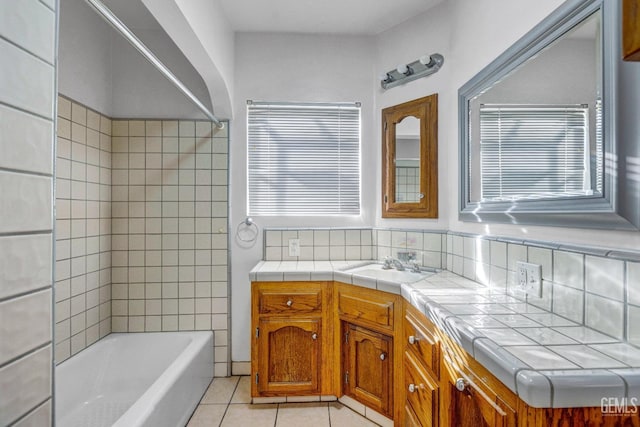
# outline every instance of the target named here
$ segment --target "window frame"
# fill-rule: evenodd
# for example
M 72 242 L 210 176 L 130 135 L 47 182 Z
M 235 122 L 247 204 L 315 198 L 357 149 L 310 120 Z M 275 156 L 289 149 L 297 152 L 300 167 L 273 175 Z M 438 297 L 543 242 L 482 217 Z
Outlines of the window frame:
M 248 100 L 246 116 L 247 124 L 247 187 L 247 211 L 249 216 L 278 217 L 305 217 L 318 216 L 341 217 L 358 217 L 362 215 L 362 113 L 361 102 L 325 102 L 319 103 L 278 101 L 274 102 Z M 330 141 L 338 147 L 342 144 L 351 145 L 349 149 L 351 155 L 358 156 L 355 161 L 346 161 L 347 166 L 352 166 L 355 162 L 356 168 L 345 168 L 348 174 L 357 173 L 357 185 L 348 185 L 344 191 L 340 192 L 340 184 L 333 185 L 327 184 L 324 189 L 337 191 L 334 195 L 328 197 L 328 201 L 340 204 L 341 194 L 351 195 L 345 207 L 337 206 L 333 211 L 311 210 L 299 209 L 304 206 L 304 202 L 293 203 L 289 206 L 272 206 L 265 209 L 255 205 L 261 196 L 254 197 L 256 188 L 252 187 L 255 177 L 252 177 L 252 137 L 250 128 L 259 119 L 250 117 L 253 108 L 265 110 L 273 109 L 309 111 L 325 109 L 334 111 L 326 115 L 327 120 L 332 120 L 329 115 L 341 115 L 340 110 L 351 110 L 344 120 L 348 122 L 354 120 L 353 111 L 357 116 L 355 126 L 350 127 L 348 131 L 350 136 L 334 138 Z M 299 117 L 292 116 L 292 121 L 283 123 L 283 127 L 290 126 L 297 119 L 305 117 L 302 113 Z M 272 196 L 263 196 L 262 200 L 268 205 Z M 305 152 L 302 145 L 300 150 L 291 153 L 295 156 Z M 349 143 L 349 141 L 357 137 L 357 146 L 354 151 L 353 142 Z M 301 134 L 313 129 L 313 125 L 301 130 Z M 273 168 L 278 174 L 285 174 L 282 169 Z M 277 188 L 267 184 L 270 193 Z M 301 182 L 310 182 L 314 177 L 304 176 L 308 179 Z M 357 197 L 353 197 L 353 193 L 357 190 Z M 321 198 L 315 198 L 316 205 Z M 318 151 L 310 153 L 318 155 Z M 342 118 L 337 119 L 342 124 Z M 292 196 L 296 196 L 295 189 Z M 356 207 L 349 208 L 349 204 Z M 321 114 L 317 116 L 323 118 Z
M 590 154 L 589 109 L 588 105 L 538 105 L 482 104 L 479 113 L 480 135 L 480 201 L 485 202 L 554 199 L 564 197 L 587 196 L 593 195 L 590 170 Z M 520 185 L 523 194 L 519 196 L 504 195 L 511 190 L 502 191 L 504 184 L 512 188 L 519 187 L 517 181 L 531 183 L 530 175 L 534 170 L 540 174 L 545 173 L 544 166 L 553 171 L 551 176 L 559 178 L 562 172 L 566 172 L 568 163 L 578 163 L 582 165 L 580 172 L 580 189 L 562 192 L 560 190 L 527 194 L 524 186 Z M 544 164 L 517 159 L 512 164 L 508 160 L 513 158 L 513 150 L 517 145 L 521 152 L 544 153 L 563 144 L 565 149 L 569 146 L 581 144 L 580 150 L 565 150 L 569 153 L 555 165 Z M 535 118 L 535 125 L 524 130 L 520 129 L 508 136 L 503 136 L 503 128 L 513 129 L 518 127 L 518 118 L 530 114 Z M 500 195 L 486 197 L 486 191 L 490 189 L 486 182 L 490 179 L 498 179 L 500 183 Z M 565 124 L 563 138 L 552 140 L 549 136 L 553 131 L 559 131 L 561 121 Z M 508 171 L 510 167 L 528 168 L 527 173 L 520 174 Z M 496 162 L 495 158 L 486 158 L 497 155 L 498 171 L 487 169 L 488 163 Z M 578 129 L 580 133 L 577 139 L 569 129 Z M 567 128 L 567 123 L 573 123 L 573 128 Z M 572 181 L 565 176 L 565 184 Z M 498 178 L 489 178 L 493 174 Z

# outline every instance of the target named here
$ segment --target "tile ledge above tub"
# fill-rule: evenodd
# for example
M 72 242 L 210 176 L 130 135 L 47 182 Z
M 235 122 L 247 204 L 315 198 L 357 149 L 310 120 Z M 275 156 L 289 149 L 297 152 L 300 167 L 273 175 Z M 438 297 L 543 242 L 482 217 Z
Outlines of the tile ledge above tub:
M 441 271 L 421 280 L 405 284 L 385 279 L 368 277 L 345 271 L 378 263 L 371 260 L 352 260 L 348 261 L 260 261 L 249 273 L 250 281 L 294 281 L 333 280 L 373 289 L 399 294 L 429 318 L 480 363 L 530 406 L 559 408 L 578 407 L 600 407 L 602 397 L 635 398 L 640 397 L 640 349 L 557 315 L 521 301 L 515 303 L 512 296 L 494 290 L 448 271 Z

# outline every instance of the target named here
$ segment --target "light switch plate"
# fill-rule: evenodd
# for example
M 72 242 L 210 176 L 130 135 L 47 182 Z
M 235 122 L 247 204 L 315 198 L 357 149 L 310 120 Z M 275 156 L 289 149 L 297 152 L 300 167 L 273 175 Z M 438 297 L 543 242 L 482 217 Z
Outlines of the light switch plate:
M 297 239 L 289 239 L 288 243 L 289 251 L 289 256 L 292 257 L 296 257 L 300 256 L 300 239 L 295 238 Z
M 541 265 L 522 262 L 517 262 L 516 266 L 517 270 L 518 284 L 521 290 L 527 294 L 533 296 L 542 297 Z

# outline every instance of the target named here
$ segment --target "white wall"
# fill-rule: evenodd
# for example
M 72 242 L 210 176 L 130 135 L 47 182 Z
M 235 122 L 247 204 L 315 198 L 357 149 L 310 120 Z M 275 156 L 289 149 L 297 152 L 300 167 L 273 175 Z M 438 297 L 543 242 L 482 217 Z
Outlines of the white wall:
M 112 104 L 112 77 L 111 64 L 112 60 L 111 39 L 112 29 L 91 8 L 84 0 L 60 0 L 58 83 L 58 91 L 63 94 L 108 116 L 112 115 L 113 111 Z
M 453 9 L 451 27 L 453 55 L 455 64 L 451 76 L 452 99 L 457 93 L 457 89 L 461 86 L 553 10 L 561 4 L 560 0 L 535 1 L 531 0 L 515 2 L 507 0 L 457 0 L 452 3 Z M 495 224 L 477 224 L 458 221 L 457 216 L 458 203 L 457 198 L 452 197 L 448 204 L 451 230 L 558 242 L 601 246 L 625 249 L 638 249 L 640 245 L 640 233 L 600 230 Z M 449 171 L 448 194 L 458 194 L 457 105 L 453 105 L 449 115 L 448 125 L 452 132 L 452 145 L 447 162 Z
M 112 50 L 111 72 L 113 81 L 112 86 L 112 118 L 127 118 L 206 119 L 203 113 L 157 70 L 119 34 L 112 32 L 111 36 Z M 202 78 L 189 62 L 167 34 L 161 30 L 148 30 L 136 29 L 135 33 L 160 60 L 210 109 L 212 108 L 208 90 Z
M 214 105 L 213 111 L 219 118 L 228 119 L 232 118 L 232 109 L 231 100 L 233 96 L 234 80 L 234 34 L 226 18 L 222 13 L 218 0 L 142 0 L 144 4 L 166 31 L 201 75 L 206 83 L 209 93 Z
M 262 258 L 262 235 L 253 245 L 241 246 L 233 237 L 235 226 L 246 217 L 246 100 L 313 101 L 361 101 L 363 105 L 362 126 L 362 151 L 363 213 L 361 217 L 336 220 L 332 218 L 254 218 L 260 227 L 369 226 L 463 231 L 472 233 L 629 249 L 640 248 L 640 233 L 546 227 L 463 223 L 458 220 L 458 161 L 457 94 L 459 88 L 561 4 L 563 0 L 450 0 L 377 36 L 359 37 L 241 33 L 236 35 L 233 111 L 235 120 L 231 123 L 230 218 L 232 261 L 232 361 L 249 361 L 250 290 L 247 272 Z M 439 219 L 381 219 L 381 149 L 380 110 L 386 107 L 432 94 L 439 94 Z M 385 91 L 380 88 L 377 75 L 430 53 L 442 53 L 445 58 L 444 66 L 437 74 Z M 635 131 L 624 134 L 634 139 L 639 132 Z
M 201 119 L 205 116 L 158 71 L 151 65 L 95 12 L 84 0 L 61 0 L 59 59 L 59 93 L 111 117 L 142 118 L 182 118 Z M 174 74 L 207 106 L 211 106 L 209 91 L 202 78 L 166 33 L 161 30 L 131 29 Z
M 372 85 L 373 65 L 375 54 L 373 39 L 368 37 L 241 33 L 236 35 L 236 44 L 234 118 L 231 126 L 230 205 L 230 227 L 232 258 L 232 361 L 249 361 L 250 293 L 248 272 L 262 257 L 262 235 L 252 247 L 241 246 L 234 238 L 235 228 L 246 216 L 247 185 L 246 180 L 246 100 L 318 102 L 345 101 L 358 101 L 362 103 L 362 215 L 358 217 L 333 218 L 311 217 L 253 217 L 259 227 L 328 226 L 359 226 L 372 224 L 377 190 L 368 178 L 374 176 L 379 154 L 379 137 L 375 123 L 374 92 Z
M 371 83 L 375 89 L 376 101 L 374 129 L 376 137 L 375 174 L 362 179 L 366 182 L 375 182 L 376 201 L 375 206 L 375 225 L 383 227 L 402 227 L 435 230 L 446 229 L 448 225 L 447 208 L 448 193 L 441 190 L 446 187 L 448 179 L 446 162 L 452 143 L 450 126 L 445 126 L 448 112 L 455 100 L 449 96 L 449 78 L 452 68 L 449 25 L 450 21 L 450 2 L 444 2 L 429 11 L 378 35 L 376 39 L 377 50 L 374 77 Z M 381 181 L 382 177 L 381 164 L 381 109 L 429 95 L 438 93 L 438 142 L 439 218 L 413 220 L 381 219 Z M 439 53 L 445 58 L 442 68 L 435 74 L 385 91 L 381 87 L 377 77 L 380 73 L 394 69 L 398 65 L 412 62 L 424 55 Z

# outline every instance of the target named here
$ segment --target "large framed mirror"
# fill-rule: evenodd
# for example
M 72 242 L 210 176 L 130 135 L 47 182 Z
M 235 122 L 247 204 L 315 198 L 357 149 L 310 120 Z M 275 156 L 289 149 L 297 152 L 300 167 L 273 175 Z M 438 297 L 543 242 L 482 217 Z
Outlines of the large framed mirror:
M 437 146 L 437 93 L 429 96 L 386 108 L 382 110 L 382 131 L 383 139 L 382 178 L 383 200 L 382 216 L 386 218 L 438 218 Z
M 618 12 L 616 4 L 601 0 L 569 0 L 462 87 L 459 92 L 460 175 L 460 219 L 466 221 L 602 228 L 634 229 L 638 224 L 622 211 L 618 201 L 616 164 L 619 148 L 615 131 L 616 89 L 616 75 L 619 40 L 617 21 Z

